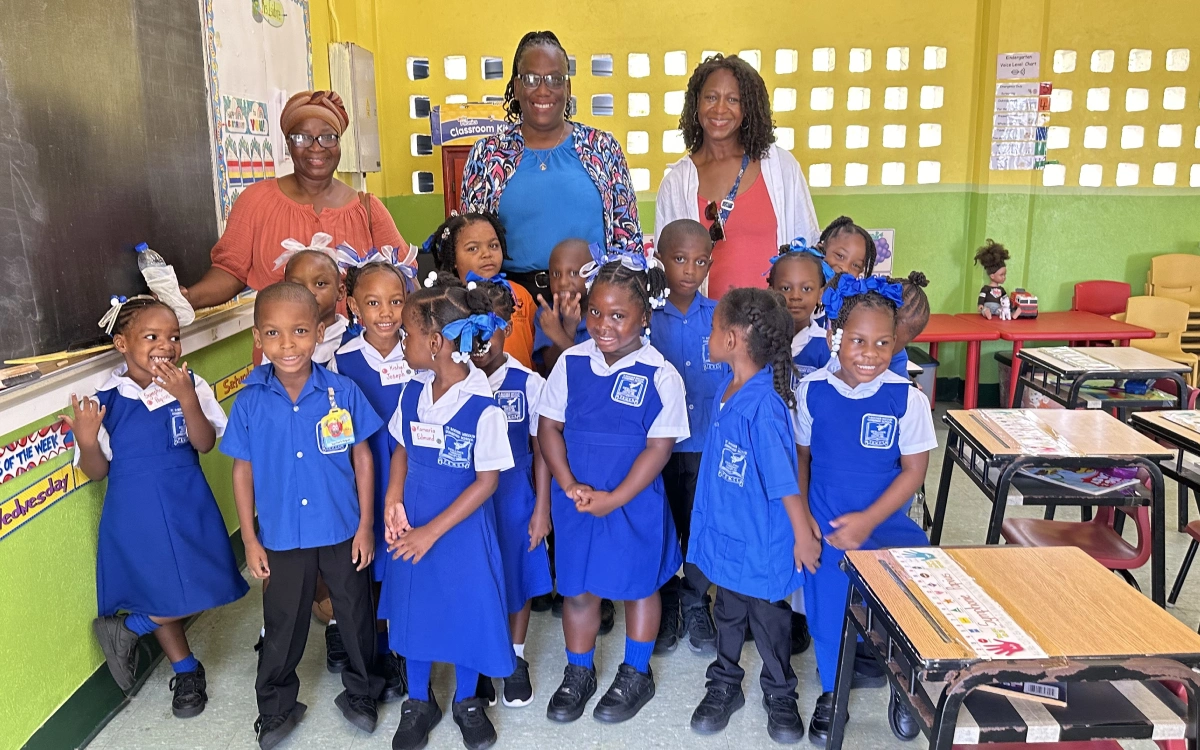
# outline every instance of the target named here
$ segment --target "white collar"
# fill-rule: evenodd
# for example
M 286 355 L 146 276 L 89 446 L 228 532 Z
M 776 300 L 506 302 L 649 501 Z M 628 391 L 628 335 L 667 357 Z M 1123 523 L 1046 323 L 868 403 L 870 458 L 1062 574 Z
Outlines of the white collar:
M 585 356 L 589 358 L 594 374 L 605 376 L 626 368 L 638 362 L 659 368 L 665 364 L 665 360 L 659 351 L 646 342 L 638 349 L 623 357 L 611 366 L 607 364 L 605 357 L 592 338 L 566 350 L 563 356 Z
M 825 367 L 817 370 L 805 377 L 803 381 L 814 381 L 823 380 L 829 382 L 839 394 L 846 398 L 857 399 L 867 398 L 876 394 L 884 383 L 902 383 L 906 385 L 910 384 L 908 379 L 898 375 L 889 370 L 885 370 L 882 374 L 871 381 L 864 383 L 852 388 L 835 374 L 841 367 L 835 356 Z
M 825 329 L 817 323 L 814 319 L 810 319 L 810 325 L 796 333 L 791 342 L 791 353 L 793 357 L 797 356 L 810 341 L 815 337 L 825 338 Z
M 122 363 L 113 370 L 106 381 L 96 390 L 104 391 L 116 388 L 119 394 L 124 397 L 139 400 L 144 390 L 127 375 L 128 369 L 127 363 Z
M 347 318 L 341 314 L 337 314 L 334 323 L 325 328 L 323 338 L 323 343 L 327 343 L 339 339 L 345 332 L 348 326 L 349 322 Z
M 506 353 L 504 362 L 490 375 L 487 378 L 490 389 L 493 393 L 502 387 L 504 381 L 510 368 L 519 370 L 529 373 L 533 372 L 511 356 L 513 355 Z
M 456 404 L 467 400 L 469 396 L 476 395 L 493 398 L 494 394 L 484 373 L 472 363 L 468 362 L 469 372 L 467 378 L 451 386 L 435 404 L 432 399 L 432 385 L 434 378 L 434 372 L 427 370 L 418 371 L 414 378 L 427 385 L 421 397 L 423 403 L 428 406 L 440 407 L 444 404 Z
M 383 365 L 404 361 L 403 348 L 399 339 L 391 351 L 385 356 L 381 356 L 376 348 L 365 341 L 365 333 L 362 333 L 352 339 L 338 349 L 336 354 L 345 354 L 362 350 L 364 359 L 368 365 L 377 371 L 381 370 Z

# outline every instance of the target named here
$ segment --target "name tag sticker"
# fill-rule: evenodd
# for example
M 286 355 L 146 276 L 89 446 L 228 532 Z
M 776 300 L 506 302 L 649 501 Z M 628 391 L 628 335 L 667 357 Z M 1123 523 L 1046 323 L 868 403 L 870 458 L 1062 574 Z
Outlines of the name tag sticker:
M 140 399 L 149 411 L 153 411 L 177 400 L 176 398 L 157 384 L 151 384 L 148 388 L 144 389 L 140 395 Z
M 410 427 L 413 444 L 414 446 L 440 449 L 444 447 L 445 443 L 444 429 L 442 425 L 422 423 L 414 421 L 410 423 Z
M 414 374 L 413 370 L 403 361 L 388 363 L 383 364 L 380 374 L 381 384 L 385 386 L 401 384 L 410 380 Z

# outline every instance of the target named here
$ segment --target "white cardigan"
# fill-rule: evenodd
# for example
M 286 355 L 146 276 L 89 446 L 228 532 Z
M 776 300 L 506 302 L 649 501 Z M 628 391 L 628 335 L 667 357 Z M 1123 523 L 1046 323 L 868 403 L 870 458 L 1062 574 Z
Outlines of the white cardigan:
M 804 237 L 811 247 L 818 241 L 821 231 L 806 181 L 796 159 L 788 152 L 772 144 L 767 155 L 761 162 L 761 170 L 777 221 L 777 243 L 784 246 L 797 237 Z M 686 156 L 673 165 L 660 185 L 656 203 L 656 235 L 671 221 L 684 218 L 700 221 L 698 201 L 698 172 L 690 157 Z

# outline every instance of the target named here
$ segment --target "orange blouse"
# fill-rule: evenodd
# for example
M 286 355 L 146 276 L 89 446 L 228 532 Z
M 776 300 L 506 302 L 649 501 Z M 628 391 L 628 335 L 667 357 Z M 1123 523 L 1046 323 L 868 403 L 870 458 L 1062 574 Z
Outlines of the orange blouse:
M 512 283 L 516 304 L 512 319 L 513 333 L 505 340 L 505 353 L 510 354 L 523 365 L 528 368 L 533 369 L 532 360 L 532 351 L 534 336 L 534 318 L 536 314 L 537 307 L 530 293 L 520 284 Z
M 254 184 L 244 190 L 234 203 L 224 232 L 211 252 L 212 265 L 232 275 L 253 289 L 260 290 L 283 279 L 284 267 L 275 268 L 275 261 L 284 250 L 281 242 L 290 238 L 308 246 L 314 234 L 322 232 L 333 236 L 332 247 L 346 242 L 361 254 L 372 248 L 387 245 L 406 249 L 407 245 L 386 207 L 376 196 L 370 194 L 371 212 L 369 229 L 367 212 L 358 198 L 339 208 L 326 208 L 318 215 L 311 205 L 300 204 L 287 197 L 279 187 L 277 179 L 269 179 Z

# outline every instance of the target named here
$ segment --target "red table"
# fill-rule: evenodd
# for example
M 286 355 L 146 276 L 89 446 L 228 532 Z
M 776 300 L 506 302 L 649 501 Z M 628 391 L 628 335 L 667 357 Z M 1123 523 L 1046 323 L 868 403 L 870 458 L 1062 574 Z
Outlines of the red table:
M 1156 334 L 1153 330 L 1116 321 L 1106 317 L 1082 311 L 1042 312 L 1037 318 L 1002 321 L 997 316 L 989 320 L 976 313 L 960 313 L 956 317 L 971 320 L 998 333 L 1000 339 L 1013 342 L 1009 395 L 1009 405 L 1011 408 L 1021 367 L 1016 357 L 1026 341 L 1072 341 L 1083 342 L 1115 340 L 1126 346 L 1130 340 L 1154 338 Z
M 929 344 L 929 353 L 932 358 L 937 359 L 939 343 L 962 342 L 967 343 L 967 353 L 963 402 L 964 409 L 976 408 L 979 372 L 980 342 L 998 340 L 1001 336 L 996 330 L 979 324 L 970 318 L 947 314 L 932 314 L 923 332 L 915 338 L 915 342 Z M 935 404 L 935 393 L 930 393 L 931 404 Z

